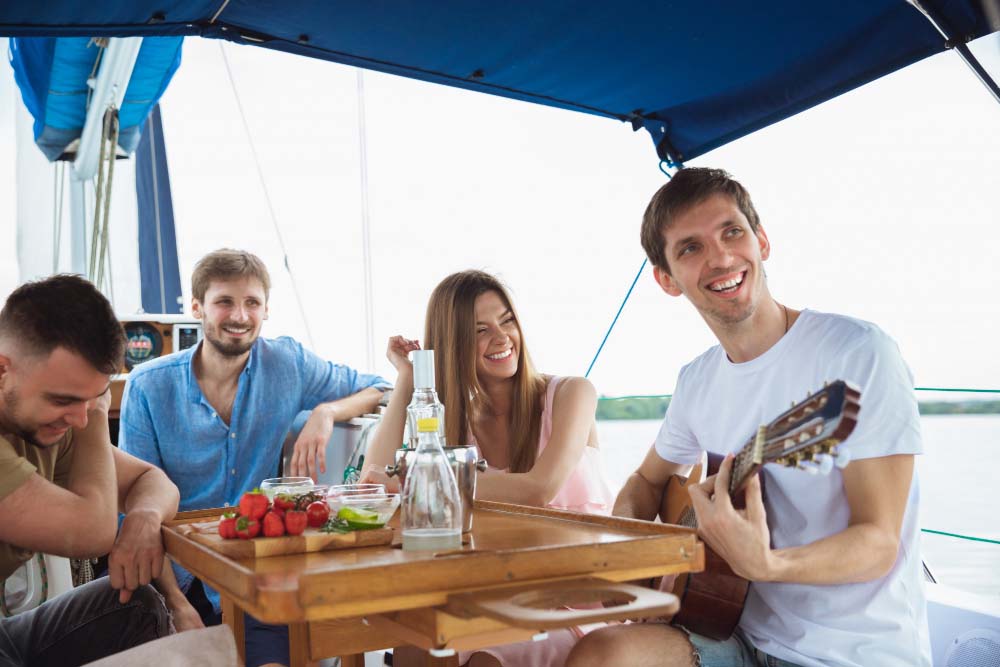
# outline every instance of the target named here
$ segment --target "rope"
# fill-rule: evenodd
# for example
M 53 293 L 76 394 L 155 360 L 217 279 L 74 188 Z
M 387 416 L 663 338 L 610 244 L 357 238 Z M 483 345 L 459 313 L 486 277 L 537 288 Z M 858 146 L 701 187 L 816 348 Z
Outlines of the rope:
M 598 349 L 589 365 L 584 377 L 588 377 L 594 366 L 604 346 L 617 322 L 641 275 L 647 263 L 647 259 L 644 258 L 642 264 L 621 304 Z M 674 176 L 664 167 L 677 167 L 679 171 L 684 165 L 671 163 L 662 160 L 659 164 L 659 168 L 662 173 L 667 176 L 668 180 Z
M 228 58 L 223 44 L 220 40 L 219 44 L 221 53 L 251 152 L 275 233 L 283 256 L 285 268 L 289 275 L 301 318 L 303 322 L 310 347 L 315 350 L 315 345 L 295 276 L 291 268 L 287 251 L 278 223 L 276 213 L 270 196 L 242 102 L 237 90 Z
M 981 389 L 959 388 L 946 388 L 924 387 L 915 387 L 915 391 L 947 392 L 981 393 L 1000 393 L 1000 389 Z
M 105 114 L 100 143 L 100 148 L 98 166 L 98 180 L 95 193 L 95 208 L 93 218 L 93 230 L 91 236 L 91 245 L 89 259 L 88 278 L 93 282 L 95 277 L 98 245 L 99 241 L 101 201 L 104 190 L 104 171 L 103 167 L 106 155 L 107 137 L 109 130 L 108 115 Z
M 673 394 L 664 394 L 660 395 L 632 395 L 613 397 L 605 397 L 603 396 L 598 398 L 599 401 L 613 401 L 637 399 L 658 399 L 671 398 Z
M 98 263 L 98 271 L 96 284 L 100 287 L 103 281 L 106 262 L 106 258 L 109 245 L 109 236 L 108 232 L 111 195 L 112 191 L 114 170 L 116 159 L 116 149 L 119 132 L 119 122 L 117 109 L 111 107 L 105 115 L 105 126 L 109 136 L 110 149 L 106 190 L 99 196 L 103 197 L 103 218 L 101 230 L 101 240 L 100 255 Z
M 962 388 L 915 387 L 914 391 L 944 392 L 967 393 L 995 393 L 1000 394 L 1000 389 Z M 660 399 L 671 398 L 673 394 L 656 394 L 654 395 L 636 395 L 614 396 L 600 396 L 597 401 L 612 401 L 636 399 Z
M 648 260 L 644 258 L 639 270 L 636 275 L 621 304 L 598 349 L 589 365 L 584 377 L 588 377 L 596 362 L 604 346 L 617 322 L 641 275 L 646 266 Z
M 1000 540 L 966 535 L 923 528 L 921 532 L 971 541 L 1000 545 Z

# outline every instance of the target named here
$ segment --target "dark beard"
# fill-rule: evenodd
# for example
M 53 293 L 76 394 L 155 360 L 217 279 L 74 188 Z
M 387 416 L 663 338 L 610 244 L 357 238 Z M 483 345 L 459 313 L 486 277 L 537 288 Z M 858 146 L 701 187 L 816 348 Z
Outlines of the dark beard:
M 33 431 L 29 430 L 20 424 L 16 417 L 15 409 L 19 402 L 19 396 L 12 390 L 3 393 L 3 405 L 0 411 L 0 429 L 4 432 L 15 436 L 34 446 L 41 448 L 51 447 L 61 441 L 61 439 L 55 443 L 45 444 L 38 441 L 37 436 L 37 431 Z
M 251 349 L 256 339 L 242 344 L 238 343 L 226 344 L 212 337 L 206 335 L 205 338 L 222 356 L 233 358 L 242 356 Z

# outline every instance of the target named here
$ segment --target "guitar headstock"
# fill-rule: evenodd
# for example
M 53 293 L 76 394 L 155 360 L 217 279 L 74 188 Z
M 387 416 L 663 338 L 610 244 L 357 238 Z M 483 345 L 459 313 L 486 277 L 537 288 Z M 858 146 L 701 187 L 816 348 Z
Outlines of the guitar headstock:
M 762 464 L 771 463 L 804 469 L 810 472 L 827 474 L 834 465 L 843 468 L 849 461 L 849 451 L 837 446 L 848 437 L 855 427 L 860 407 L 860 389 L 847 382 L 840 380 L 828 384 L 792 407 L 759 431 L 757 435 L 736 455 L 730 486 L 731 493 L 740 490 L 747 480 Z

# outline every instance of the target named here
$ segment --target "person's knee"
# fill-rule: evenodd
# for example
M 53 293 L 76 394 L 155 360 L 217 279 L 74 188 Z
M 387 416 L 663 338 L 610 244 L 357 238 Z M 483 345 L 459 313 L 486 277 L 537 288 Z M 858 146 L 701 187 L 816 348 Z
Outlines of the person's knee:
M 566 667 L 602 667 L 607 665 L 624 664 L 619 661 L 624 657 L 620 655 L 622 645 L 614 640 L 614 634 L 606 631 L 614 628 L 605 628 L 591 632 L 580 639 L 569 654 L 565 663 Z
M 170 633 L 169 629 L 170 625 L 169 614 L 161 595 L 150 585 L 143 585 L 133 592 L 127 604 L 133 605 L 149 617 L 151 625 L 155 626 L 155 636 L 165 636 Z

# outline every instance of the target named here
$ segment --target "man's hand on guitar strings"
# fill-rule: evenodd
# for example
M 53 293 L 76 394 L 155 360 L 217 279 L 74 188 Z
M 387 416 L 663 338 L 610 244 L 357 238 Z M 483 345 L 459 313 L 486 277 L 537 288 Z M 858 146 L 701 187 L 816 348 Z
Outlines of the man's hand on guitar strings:
M 733 460 L 731 454 L 726 456 L 717 474 L 696 485 L 689 485 L 689 492 L 696 514 L 699 534 L 717 554 L 725 560 L 737 575 L 752 581 L 768 581 L 774 569 L 774 555 L 770 546 L 770 538 L 758 475 L 754 475 L 749 479 L 745 489 L 746 509 L 738 510 L 734 508 L 728 491 Z

